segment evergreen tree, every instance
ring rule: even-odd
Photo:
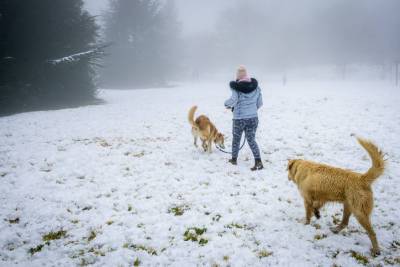
[[[0,112],[13,112],[28,109],[55,107],[84,102],[93,99],[96,91],[94,83],[94,65],[99,56],[94,47],[97,35],[97,27],[93,18],[83,9],[83,0],[1,0],[0,5]],[[66,60],[50,61],[73,54],[78,54]],[[96,51],[91,53],[86,51]],[[82,54],[76,53],[87,52]]]
[[[110,0],[110,9],[106,15],[106,19],[105,34],[107,42],[112,43],[110,54],[105,60],[105,66],[102,79],[104,86],[112,88],[128,88],[144,86],[151,86],[165,84],[170,77],[172,77],[177,68],[177,63],[179,60],[179,43],[180,26],[176,19],[176,9],[173,0],[167,1],[164,5],[161,1],[125,0]]]

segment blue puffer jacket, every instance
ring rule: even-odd
[[[233,108],[233,119],[244,119],[258,117],[257,111],[263,104],[261,90],[258,86],[257,89],[249,93],[243,93],[236,90],[232,89],[232,94],[231,98],[225,101],[225,106],[228,108]]]

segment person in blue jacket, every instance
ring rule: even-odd
[[[264,169],[261,159],[260,151],[257,143],[255,137],[258,125],[258,110],[263,104],[261,90],[258,85],[258,81],[255,79],[248,76],[246,68],[244,66],[240,66],[237,71],[236,81],[231,81],[230,84],[232,95],[229,99],[225,101],[225,107],[232,110],[233,114],[233,129],[232,152],[232,158],[228,161],[234,165],[237,165],[237,161],[241,137],[244,131],[246,140],[250,147],[255,160],[255,165],[251,169],[252,171]]]

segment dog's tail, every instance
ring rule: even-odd
[[[188,115],[188,119],[189,123],[193,126],[191,127],[197,127],[197,126],[194,120],[194,115],[197,109],[197,106],[193,106],[189,111]]]
[[[370,157],[372,161],[372,166],[366,173],[362,175],[362,178],[368,181],[369,183],[370,184],[374,182],[377,178],[383,174],[385,167],[385,160],[384,160],[382,151],[374,144],[370,141],[357,137],[357,139],[360,145],[366,150]]]

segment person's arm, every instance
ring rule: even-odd
[[[257,109],[261,108],[263,106],[263,102],[261,90],[260,91],[257,101]]]
[[[237,104],[238,100],[238,94],[235,90],[231,90],[232,94],[232,96],[227,100],[226,100],[224,104],[226,108],[230,108],[230,109],[234,108]]]

